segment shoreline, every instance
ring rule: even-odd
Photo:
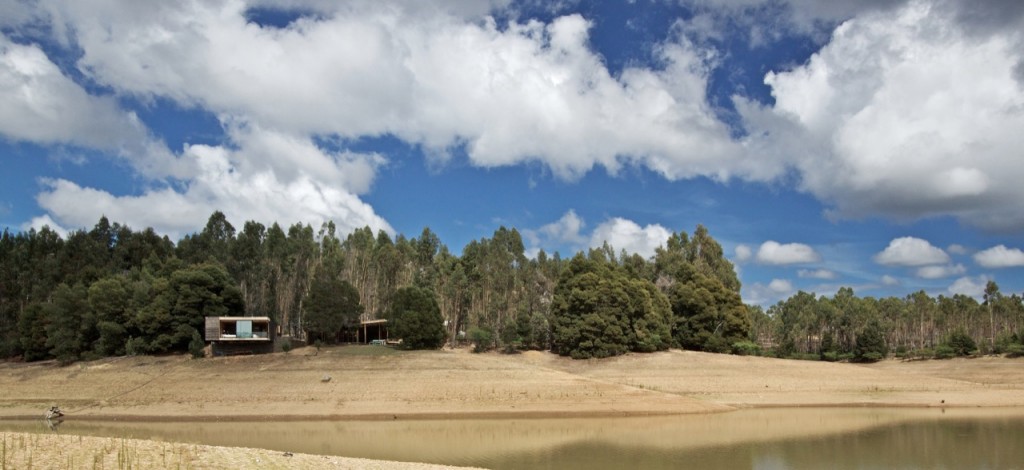
[[[53,364],[0,363],[0,387],[6,394],[0,401],[0,420],[38,419],[51,404],[61,405],[70,420],[144,422],[388,421],[399,420],[540,419],[634,417],[716,413],[755,408],[1024,408],[1024,360],[987,358],[902,362],[892,360],[870,365],[787,360],[678,351],[628,355],[599,360],[575,361],[549,353],[532,351],[514,355],[474,354],[464,351],[399,351],[373,346],[340,346],[325,349],[316,355],[297,353],[192,360],[185,356],[148,356],[112,358],[63,366]]]
[[[139,466],[165,468],[161,463],[174,456],[197,468],[314,468],[337,465],[347,468],[414,469],[454,468],[406,462],[418,457],[384,446],[360,459],[341,458],[332,438],[319,436],[324,425],[371,448],[402,432],[416,442],[448,425],[470,437],[487,436],[509,426],[526,426],[535,431],[501,442],[483,441],[478,452],[491,452],[490,445],[531,448],[555,445],[582,428],[595,435],[616,428],[616,439],[669,448],[679,444],[661,429],[681,416],[703,431],[689,445],[720,445],[741,438],[758,440],[847,431],[875,425],[878,417],[951,416],[1024,416],[1024,360],[997,358],[902,362],[890,361],[869,365],[799,361],[678,351],[628,355],[599,360],[577,361],[534,350],[514,355],[474,354],[464,351],[398,351],[376,347],[346,346],[323,349],[318,355],[295,353],[193,360],[185,356],[147,356],[112,358],[69,365],[0,363],[0,420],[11,423],[0,435],[39,442],[37,456],[56,445],[65,445],[64,460],[51,462],[58,468],[128,456]],[[49,433],[32,425],[55,402],[66,410],[65,423],[80,428],[148,429],[150,424],[165,430],[136,439]],[[248,437],[224,438],[258,426],[238,426],[233,423],[280,423],[295,432],[297,441],[254,449]],[[193,422],[217,437],[206,445],[188,443],[196,428]],[[53,436],[65,436],[58,444],[43,442]],[[284,449],[305,451],[285,458]],[[799,417],[814,416],[812,428]],[[447,452],[464,453],[462,447]]]
[[[222,415],[218,416],[196,415],[130,415],[126,414],[92,415],[82,415],[66,418],[61,421],[148,423],[221,423],[244,422],[250,423],[273,422],[365,422],[467,420],[540,420],[662,417],[724,414],[745,410],[806,409],[897,409],[984,410],[1015,409],[1024,410],[1024,404],[998,404],[992,405],[970,404],[891,403],[831,402],[827,403],[758,404],[734,405],[733,409],[705,411],[655,412],[604,411],[566,411],[553,413],[529,411],[442,412],[397,414],[273,415]],[[0,421],[45,421],[42,417],[31,415],[0,415]]]

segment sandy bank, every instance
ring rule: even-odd
[[[139,419],[272,420],[314,418],[351,419],[398,419],[625,416],[719,412],[742,407],[810,406],[854,406],[979,407],[1024,406],[1024,360],[988,358],[914,362],[888,361],[873,365],[840,364],[707,354],[683,351],[629,355],[605,360],[575,361],[547,353],[531,352],[516,355],[474,354],[463,351],[402,352],[380,347],[347,346],[323,349],[317,356],[311,348],[283,354],[193,360],[185,356],[115,358],[69,365],[0,363],[0,417],[36,417],[52,403],[58,403],[74,418],[109,419]]]
[[[246,448],[170,443],[148,440],[51,434],[17,433],[0,433],[0,464],[5,468],[45,468],[49,469],[68,468],[129,468],[218,469],[258,468],[263,469],[312,469],[326,468],[398,470],[402,469],[425,470],[455,468],[437,465],[291,453]]]

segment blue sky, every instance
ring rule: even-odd
[[[915,291],[978,296],[986,281],[994,278],[1005,292],[1024,292],[1024,164],[1024,33],[1024,8],[1015,2],[902,1],[822,2],[809,0],[541,1],[410,0],[376,1],[269,0],[149,3],[0,0],[0,226],[16,231],[48,225],[62,231],[91,227],[102,214],[137,229],[151,226],[173,238],[201,229],[212,210],[221,210],[239,228],[244,221],[320,224],[329,219],[346,231],[362,225],[415,237],[427,225],[454,251],[504,225],[520,229],[530,254],[540,249],[565,255],[603,243],[649,256],[670,232],[706,225],[738,267],[745,301],[766,306],[801,289],[829,295],[848,285],[861,295],[902,296]]]

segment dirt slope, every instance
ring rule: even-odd
[[[988,358],[902,363],[894,360],[868,366],[756,358],[677,351],[649,354],[635,354],[603,360],[575,361],[547,353],[531,352],[516,355],[472,354],[465,351],[402,352],[380,347],[343,346],[321,350],[303,349],[284,354],[192,360],[186,356],[113,358],[61,367],[54,363],[0,363],[0,417],[37,416],[51,404],[58,403],[73,416],[99,418],[215,419],[320,417],[370,419],[469,417],[615,416],[726,411],[735,407],[857,405],[930,406],[1024,406],[1024,360]]]

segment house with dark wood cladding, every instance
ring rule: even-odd
[[[270,353],[274,351],[274,326],[272,320],[268,317],[244,317],[222,316],[222,317],[205,317],[205,340],[211,344],[213,355],[218,356],[222,355]]]

